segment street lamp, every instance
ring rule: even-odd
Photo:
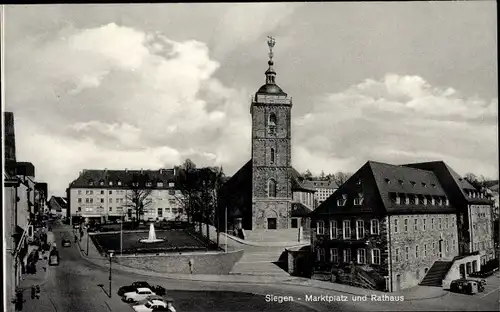
[[[109,250],[109,269],[109,295],[110,299],[112,295],[112,269],[112,264],[113,250]]]
[[[89,255],[89,243],[90,237],[89,232],[89,228],[87,227],[86,231],[87,229],[87,250],[86,254],[88,258]]]

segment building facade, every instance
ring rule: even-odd
[[[141,220],[149,221],[164,220],[185,220],[185,215],[182,204],[182,194],[175,186],[175,169],[145,170],[85,170],[81,172],[79,177],[72,182],[67,190],[69,206],[68,212],[72,219],[76,218],[87,222],[92,220],[100,222],[115,221],[120,219],[131,220],[136,217],[135,208],[133,204],[135,194],[139,194],[146,199],[143,200],[144,207],[140,216]],[[139,176],[143,178],[144,182],[138,182],[134,179]]]
[[[455,202],[442,185],[434,172],[405,166],[397,166],[370,161],[362,167],[343,185],[311,214],[313,231],[311,245],[314,254],[316,270],[332,270],[340,279],[344,278],[358,286],[383,290],[392,292],[411,287],[423,282],[428,272],[440,263],[446,263],[446,270],[453,266],[454,259],[459,255],[459,224]],[[448,271],[444,271],[440,277],[444,279]],[[476,263],[476,270],[480,269]]]
[[[292,100],[276,83],[276,73],[274,69],[273,55],[274,40],[267,41],[271,51],[266,73],[266,83],[261,86],[252,98],[250,109],[252,120],[252,158],[222,186],[220,197],[218,214],[228,216],[220,219],[218,225],[221,230],[227,228],[241,228],[248,231],[261,231],[287,229],[306,224],[305,219],[309,210],[314,209],[314,189],[305,186],[297,171],[292,167],[291,150],[291,118]]]
[[[315,203],[314,208],[315,208],[321,204],[329,197],[338,189],[338,186],[335,181],[327,180],[306,180],[305,183],[308,187],[313,189],[317,192],[314,193],[314,197]]]

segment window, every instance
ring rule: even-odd
[[[414,219],[414,231],[417,231],[418,229],[418,219]]]
[[[317,251],[317,259],[319,262],[323,262],[325,259],[325,250],[322,248],[318,248]]]
[[[417,244],[415,247],[415,256],[418,260],[419,256],[419,247]]]
[[[394,233],[398,233],[398,221],[396,218],[394,221]]]
[[[268,129],[269,134],[275,134],[276,132],[277,119],[275,114],[273,113],[272,112],[269,116],[269,131]]]
[[[82,211],[81,207],[78,207],[78,212],[81,212]]]
[[[434,230],[434,218],[431,218],[431,229]]]
[[[435,243],[432,243],[432,250],[434,254],[436,251],[436,247]]]
[[[446,222],[445,225],[446,228],[449,228],[449,219],[450,218],[446,217],[445,222]]]
[[[82,198],[78,198],[78,203],[81,203],[82,202]]]
[[[421,184],[423,188],[424,186],[424,188],[428,186],[425,184],[427,183],[423,182]]]
[[[120,199],[118,198],[116,198],[116,203],[119,203],[120,201]]]
[[[401,204],[401,199],[397,194],[395,198],[395,203],[397,204]]]
[[[407,232],[408,230],[408,219],[404,219],[404,231]]]
[[[396,248],[395,251],[395,262],[398,262],[399,260],[399,248]]]
[[[347,200],[347,196],[348,195],[344,194],[342,195],[342,199],[338,199],[337,204],[339,206],[344,206]]]
[[[90,198],[90,203],[93,203],[93,198]]]
[[[344,220],[343,223],[343,238],[346,239],[350,239],[351,237],[351,232],[350,221],[348,220]]]
[[[86,198],[85,201],[86,203],[90,203],[90,198]]]
[[[104,203],[104,198],[101,198],[100,201],[102,203]]]
[[[104,190],[101,190],[100,193],[102,195],[104,195]]]
[[[424,244],[424,257],[427,257],[427,244]]]
[[[322,235],[324,234],[325,230],[324,225],[324,221],[320,220],[318,221],[317,222],[317,234]]]
[[[90,194],[90,190],[86,190],[86,195],[89,195]]]
[[[413,187],[415,187],[416,183],[417,182],[411,181],[410,182]]]
[[[111,181],[110,180],[108,184],[110,185],[108,186],[113,186],[113,182]]]
[[[112,213],[113,207],[110,206],[109,209],[110,213],[111,211]]]
[[[423,219],[423,231],[427,230],[426,229],[426,219]]]
[[[117,183],[118,186],[121,186],[122,184],[121,180],[120,182],[119,180]]]
[[[450,201],[447,197],[446,202],[446,206],[449,206],[450,205]]]
[[[379,233],[379,220],[375,219],[372,219],[371,222],[371,234],[374,235],[378,235]]]
[[[351,250],[349,249],[344,249],[343,251],[343,255],[344,263],[350,263],[351,261]]]
[[[404,185],[404,181],[402,180],[398,180],[398,181],[400,185]]]
[[[110,203],[112,203],[112,198],[109,198],[108,201]]]
[[[333,220],[331,221],[330,222],[330,239],[337,239],[337,235],[338,231],[337,226],[337,221]]]
[[[163,209],[162,208],[158,208],[157,211],[158,216],[159,218],[163,217]]]
[[[366,250],[363,248],[361,248],[357,250],[357,260],[358,264],[364,264],[366,261]]]
[[[433,205],[437,204],[435,203],[435,199],[433,196],[431,199],[431,204]]]
[[[427,197],[424,197],[423,200],[423,204],[426,205],[428,204],[428,200]]]
[[[330,251],[330,261],[334,263],[338,263],[338,249],[336,248],[331,248]]]
[[[442,228],[442,219],[440,218],[439,217],[438,222],[439,230],[443,229]]]
[[[92,195],[93,194],[93,190],[90,190],[90,194]]]
[[[405,196],[405,204],[408,205],[410,204],[410,197],[409,196]]]
[[[109,195],[113,194],[112,193],[112,190],[109,190]]]
[[[372,249],[372,264],[380,265],[381,264],[381,260],[380,251],[379,249]]]
[[[274,148],[271,148],[270,151],[270,155],[271,161],[270,159],[271,163],[273,163],[275,162],[275,152]]]
[[[104,186],[104,181],[101,180],[99,183],[100,186]]]
[[[81,195],[82,194],[82,190],[78,190],[78,195]]]
[[[406,260],[409,260],[409,247],[405,247],[405,254]]]
[[[364,222],[363,220],[360,220],[356,221],[356,235],[357,239],[363,239],[364,237]]]
[[[354,205],[362,205],[363,201],[363,194],[361,193],[359,193],[357,198],[354,199]]]
[[[385,181],[388,185],[389,184],[391,183],[390,179],[386,178]]]
[[[270,179],[268,183],[268,197],[276,197],[276,181],[274,179]]]
[[[415,206],[416,205],[420,204],[419,203],[419,198],[420,197],[416,196],[414,198],[415,203],[414,201]]]

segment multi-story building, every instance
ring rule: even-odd
[[[341,279],[345,278],[357,285],[389,291],[395,291],[421,284],[440,286],[443,280],[450,280],[480,269],[479,255],[459,251],[459,234],[462,224],[459,220],[459,202],[453,193],[448,193],[438,177],[433,171],[419,169],[408,166],[397,166],[370,161],[363,166],[331,196],[311,214],[313,230],[311,237],[311,245],[316,260],[315,265],[317,270],[333,270]]]
[[[314,209],[321,204],[337,190],[338,186],[335,181],[329,180],[307,180],[303,183],[310,188],[311,188],[317,191],[314,194],[315,204]]]
[[[51,214],[59,216],[66,216],[68,207],[67,199],[62,197],[52,196],[49,201],[48,204],[50,210],[49,211]]]
[[[87,221],[94,220],[101,222],[117,220],[121,218],[128,220],[135,218],[135,211],[133,203],[134,192],[139,192],[145,198],[142,202],[144,207],[141,219],[146,220],[164,220],[185,219],[182,203],[182,193],[176,187],[175,183],[176,169],[142,170],[105,170],[83,170],[77,179],[72,182],[67,190],[67,194],[69,205],[68,214],[73,218],[82,218]],[[139,175],[144,182],[139,183],[135,180]]]

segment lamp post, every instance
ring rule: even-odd
[[[122,210],[121,214],[120,231],[120,255],[122,255],[122,253],[123,247],[122,249],[123,243],[123,218],[124,214]]]
[[[89,255],[89,243],[90,237],[89,230],[88,226],[86,230],[87,232],[87,247],[86,254],[88,258]]]
[[[225,208],[225,253],[227,253],[227,205]]]
[[[113,250],[109,250],[108,253],[109,251],[109,296],[111,299],[112,295],[112,264]]]

